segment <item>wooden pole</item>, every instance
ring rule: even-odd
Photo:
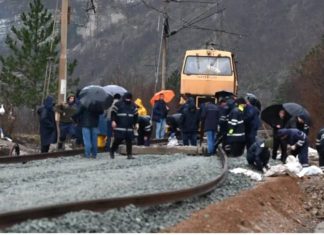
[[[59,86],[58,99],[58,103],[61,103],[66,102],[66,98],[67,78],[67,37],[68,17],[68,4],[69,0],[62,0],[61,17],[61,42],[60,46],[61,50],[60,52],[59,67]]]
[[[68,17],[68,10],[69,0],[62,0],[61,11],[61,34],[60,32],[61,39],[60,48],[59,69],[59,74],[58,93],[58,105],[66,102],[67,79],[67,39]],[[60,120],[60,113],[56,112],[55,115],[56,124],[57,128],[57,143],[59,143],[60,130],[59,126]]]

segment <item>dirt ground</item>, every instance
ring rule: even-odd
[[[324,219],[324,205],[322,201],[324,198],[324,176],[311,176],[300,179],[284,176],[282,177],[268,178],[266,181],[259,184],[254,188],[243,192],[236,196],[220,202],[211,205],[203,210],[194,213],[189,219],[161,232],[184,233],[221,233],[230,232],[232,233],[245,232],[249,233],[254,232],[273,233],[288,232],[313,232],[315,227],[320,221]]]

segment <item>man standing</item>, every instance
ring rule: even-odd
[[[118,101],[114,106],[111,113],[112,126],[114,133],[114,140],[112,146],[110,150],[110,157],[114,160],[114,154],[120,144],[124,140],[126,141],[126,145],[127,159],[135,159],[132,155],[132,144],[133,134],[134,128],[137,122],[138,116],[138,111],[136,106],[132,100],[132,94],[128,92],[123,95],[122,100]]]
[[[104,113],[103,112],[98,110],[98,112],[91,111],[82,105],[78,108],[78,110],[72,117],[80,126],[82,129],[82,134],[85,151],[85,155],[86,159],[91,157],[96,158],[98,150],[98,145],[97,147],[98,139],[98,135],[99,131],[98,127],[99,121],[99,116]]]
[[[244,98],[242,97],[236,100],[237,107],[234,108],[229,115],[228,122],[228,127],[227,140],[230,145],[230,151],[232,156],[237,157],[242,155],[244,151],[246,140],[245,135],[244,114],[244,110],[246,106],[246,102]]]
[[[217,138],[217,132],[219,121],[220,112],[219,107],[215,104],[211,102],[208,102],[201,105],[201,125],[207,137],[207,152],[208,156],[209,156],[215,153],[216,149],[215,150],[215,145]]]
[[[278,130],[285,128],[287,124],[288,119],[287,118],[287,114],[285,110],[283,109],[281,109],[278,114],[279,118],[277,123],[275,123],[272,125],[273,131],[273,140],[272,155],[272,159],[274,159],[274,161],[277,157],[277,153],[280,146],[281,150],[281,160],[284,164],[285,163],[287,156],[287,144],[285,140],[281,140],[281,139],[278,135]]]
[[[55,111],[59,113],[60,113],[60,125],[59,123],[60,130],[60,134],[58,146],[58,149],[64,149],[64,143],[68,135],[71,139],[76,137],[76,127],[73,121],[72,116],[76,113],[77,109],[77,107],[75,101],[75,95],[73,94],[69,94],[67,98],[67,103],[61,104],[57,104],[59,105],[55,106]]]
[[[152,119],[156,124],[156,139],[160,139],[164,138],[165,134],[166,119],[169,109],[164,100],[164,94],[160,94],[159,98],[155,103],[153,108],[153,112]]]
[[[42,106],[39,108],[37,112],[39,116],[40,126],[41,149],[41,153],[47,153],[49,150],[50,144],[55,143],[56,143],[57,137],[57,131],[56,126],[54,108],[53,110],[54,103],[54,99],[52,96],[48,96],[44,101]]]

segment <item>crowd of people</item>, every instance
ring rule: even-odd
[[[38,111],[40,122],[41,152],[48,152],[50,144],[57,142],[57,129],[54,116],[55,112],[60,113],[58,149],[64,149],[64,144],[67,138],[74,138],[79,145],[84,145],[86,158],[96,158],[98,150],[98,134],[106,135],[105,151],[109,152],[111,160],[115,158],[115,153],[119,145],[124,141],[126,145],[127,159],[134,159],[132,152],[132,146],[135,138],[137,145],[149,146],[153,128],[152,123],[155,127],[155,138],[160,139],[168,137],[181,139],[184,146],[190,145],[195,146],[206,136],[207,142],[207,157],[215,154],[219,145],[229,156],[236,157],[242,156],[246,148],[247,162],[256,169],[261,171],[268,167],[269,158],[277,159],[278,150],[281,150],[280,160],[285,164],[288,153],[297,156],[302,166],[308,166],[308,149],[309,143],[308,139],[309,127],[303,116],[290,117],[284,109],[279,110],[277,122],[272,125],[273,131],[273,139],[271,147],[264,139],[257,137],[257,132],[260,128],[261,124],[260,114],[261,110],[260,103],[254,96],[237,97],[233,95],[215,96],[217,102],[209,101],[200,104],[198,109],[193,97],[189,93],[182,97],[185,101],[174,114],[169,114],[170,110],[162,94],[156,99],[150,116],[142,101],[139,97],[134,101],[131,93],[127,92],[122,95],[116,94],[110,108],[101,112],[92,112],[80,104],[77,95],[70,94],[65,104],[54,105],[54,100],[50,96],[45,99],[43,105]],[[320,156],[320,166],[324,168],[324,128],[319,133],[316,142],[316,147]]]

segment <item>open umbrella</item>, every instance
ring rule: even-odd
[[[302,106],[299,104],[291,102],[292,103],[285,103],[282,105],[285,110],[292,116],[304,118],[302,119],[309,125],[311,124],[311,120],[309,112]]]
[[[264,109],[261,113],[261,119],[268,124],[273,127],[277,125],[279,123],[281,123],[281,120],[279,116],[279,112],[280,110],[284,110],[284,108],[282,104],[273,104],[275,105],[271,105]],[[285,119],[287,120],[291,118],[291,116],[290,114],[286,112],[286,116]]]
[[[257,96],[251,93],[246,93],[245,99],[247,99],[250,103],[250,104],[254,106],[260,111],[261,111],[261,103],[257,97]]]
[[[120,94],[118,95],[122,96],[128,91],[125,88],[117,85],[106,85],[108,86],[104,86],[103,89],[107,92],[113,96],[116,94]]]
[[[218,101],[220,98],[232,97],[234,94],[231,92],[223,90],[217,92],[215,92],[215,96]]]
[[[89,85],[91,86],[84,87],[81,91],[79,95],[82,106],[93,112],[101,112],[106,109],[110,107],[113,101],[113,97],[106,92],[101,86],[93,85]]]
[[[163,94],[164,96],[164,100],[167,104],[168,103],[174,98],[175,94],[173,90],[162,90],[154,94],[150,101],[150,104],[153,106],[156,100],[159,100],[160,95]]]

